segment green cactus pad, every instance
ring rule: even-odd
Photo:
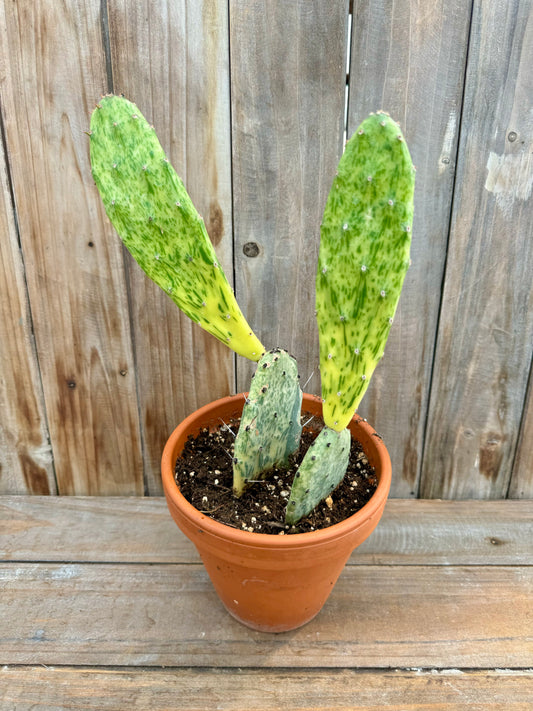
[[[292,486],[286,513],[286,524],[295,525],[301,518],[309,513],[339,485],[345,475],[348,466],[351,442],[350,432],[346,429],[339,432],[328,427],[324,427],[314,441],[313,445],[309,448],[297,472]]]
[[[236,352],[254,361],[259,359],[264,349],[243,316],[217,258],[203,222],[193,205],[182,182],[168,161],[154,131],[134,104],[121,97],[109,95],[103,98],[91,117],[90,148],[92,172],[109,218],[127,248],[146,274],[165,291],[186,315]]]
[[[327,200],[321,230],[321,239],[316,284],[316,304],[320,346],[320,361],[324,419],[328,426],[338,431],[343,430],[351,419],[367,388],[372,374],[383,354],[409,263],[415,174],[408,148],[398,125],[385,113],[369,115],[348,142]]]
[[[234,477],[233,491],[237,496],[241,495],[247,482],[256,479],[276,465],[285,464],[290,454],[298,449],[301,435],[300,417],[302,398],[302,392],[299,385],[296,360],[285,351],[275,349],[264,354],[259,361],[243,411],[239,431],[235,442],[233,471]]]

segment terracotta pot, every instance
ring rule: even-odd
[[[375,469],[379,482],[375,494],[361,510],[342,522],[322,530],[284,536],[244,531],[220,523],[199,512],[181,494],[174,478],[175,463],[189,435],[198,433],[204,427],[218,428],[221,422],[241,415],[245,395],[241,394],[215,401],[193,413],[174,430],[165,447],[162,459],[162,481],[170,513],[181,530],[196,546],[219,597],[232,616],[253,629],[270,632],[288,631],[306,623],[320,611],[352,551],[369,536],[381,517],[390,488],[391,468],[389,455],[381,439],[369,424],[356,415],[349,425],[352,435],[360,442],[370,463]],[[321,414],[321,400],[305,393],[302,410],[314,414]]]

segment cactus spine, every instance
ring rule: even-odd
[[[299,385],[296,360],[285,351],[275,349],[264,354],[258,364],[243,411],[239,431],[235,442],[233,471],[234,475],[233,491],[237,496],[241,495],[247,482],[256,479],[276,465],[286,464],[289,456],[298,449],[301,433],[300,415],[302,399],[302,392]]]
[[[348,142],[327,200],[321,230],[321,239],[316,284],[316,305],[320,347],[320,361],[324,418],[327,426],[339,431],[347,426],[367,389],[372,373],[383,354],[408,266],[413,212],[414,170],[408,148],[398,125],[385,113],[369,115]]]
[[[182,182],[168,161],[154,131],[135,105],[122,97],[109,95],[103,98],[91,117],[90,148],[92,172],[109,218],[128,250],[151,279],[164,290],[186,315],[236,352],[254,361],[258,360],[265,349],[253,333],[242,313],[216,256],[202,219],[196,211]]]

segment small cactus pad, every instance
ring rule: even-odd
[[[328,426],[338,431],[343,430],[351,419],[367,388],[372,374],[383,354],[409,263],[415,174],[408,148],[398,125],[385,113],[376,113],[366,119],[348,142],[327,200],[321,227],[321,239],[316,284],[316,304],[320,346],[320,361],[324,419]]]
[[[243,411],[239,431],[235,442],[233,471],[234,475],[233,491],[238,497],[242,494],[247,481],[256,479],[276,465],[286,463],[289,456],[298,449],[301,435],[300,412],[301,414],[302,392],[299,385],[296,360],[283,350],[275,349],[264,354],[259,361]]]
[[[93,176],[103,201],[107,214],[125,245],[140,266],[153,281],[164,290],[186,315],[236,352],[254,361],[259,359],[264,349],[242,315],[231,288],[218,261],[204,224],[193,205],[182,182],[168,161],[154,131],[134,104],[121,97],[111,95],[103,98],[91,116],[90,151]]]
[[[351,436],[349,430],[345,429],[339,432],[333,430],[326,426],[320,432],[307,452],[296,474],[292,487],[286,511],[286,524],[295,525],[301,518],[309,513],[339,485],[345,475],[348,466],[351,442]]]

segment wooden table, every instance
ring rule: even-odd
[[[231,618],[220,605],[196,553],[171,520],[163,498],[67,498],[7,496],[0,498],[0,709],[8,711],[32,709],[116,709],[281,710],[436,709],[524,711],[533,709],[533,501],[469,502],[390,500],[381,524],[368,541],[355,552],[321,614],[305,627],[290,633],[271,635],[251,631]]]

